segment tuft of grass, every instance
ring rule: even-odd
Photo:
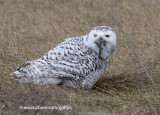
[[[135,51],[143,63],[147,71],[152,77],[157,88],[160,89],[160,81],[159,77],[160,73],[160,50],[159,52],[160,44],[160,20],[159,22],[160,0],[154,0],[151,1],[147,0],[136,0],[132,1],[122,0],[124,1],[116,0],[111,1],[107,0],[57,0],[28,0],[24,1],[14,0],[0,0],[0,114],[69,114],[77,114],[81,115],[88,114],[100,114],[104,115],[109,114],[126,115],[130,114],[139,115],[153,114],[158,115],[160,114],[160,96],[142,68],[134,54]],[[79,36],[87,34],[92,28],[100,25],[106,25],[111,27],[116,31],[118,38],[118,46],[115,53],[110,61],[102,78],[94,87],[93,89],[88,91],[61,86],[41,86],[37,84],[20,84],[10,79],[10,74],[18,65],[23,63],[28,60],[33,60],[39,58],[49,50],[53,48],[67,37]],[[73,107],[69,110],[59,110],[55,109],[49,110],[43,110],[39,109],[35,110],[20,109],[19,106],[63,106],[65,105]],[[128,40],[130,40],[133,47],[132,49]]]

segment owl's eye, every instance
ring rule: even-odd
[[[108,38],[111,36],[109,35],[104,35]]]
[[[94,34],[94,37],[98,36],[96,35],[98,34]]]

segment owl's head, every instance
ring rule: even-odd
[[[101,53],[105,52],[109,54],[109,55],[113,53],[115,48],[116,48],[117,40],[116,34],[114,30],[112,28],[105,26],[99,26],[94,28],[93,28],[88,35],[86,40],[86,44],[93,49],[98,53],[101,51],[102,51]]]

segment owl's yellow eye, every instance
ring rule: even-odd
[[[109,35],[104,35],[108,38],[111,36]]]
[[[96,35],[98,34],[94,34],[94,37],[98,36]]]

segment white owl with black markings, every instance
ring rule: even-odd
[[[41,84],[52,84],[57,85],[62,84],[76,88],[90,89],[100,78],[104,72],[107,64],[116,48],[117,43],[117,39],[115,31],[109,27],[105,26],[99,26],[94,28],[90,31],[88,35],[77,37],[68,38],[63,42],[58,45],[53,49],[51,50],[42,57],[36,60],[30,61],[28,61],[16,69],[16,71],[12,73],[13,77],[11,77],[21,82],[29,82]]]

